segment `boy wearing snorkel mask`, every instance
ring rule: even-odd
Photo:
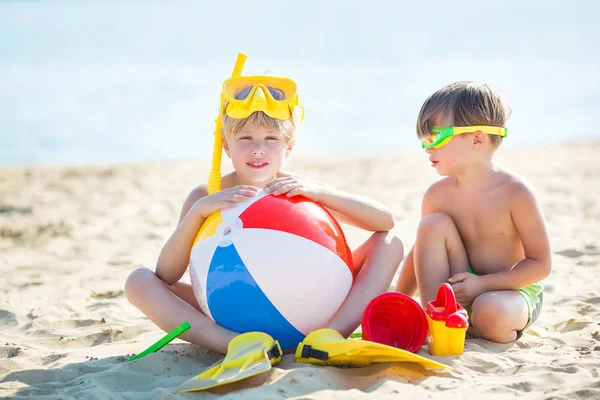
[[[163,248],[157,262],[156,273],[143,267],[131,273],[126,283],[125,291],[128,299],[162,329],[168,331],[183,321],[189,321],[192,328],[180,337],[185,340],[222,353],[226,352],[228,343],[239,334],[218,325],[201,311],[190,285],[178,282],[188,267],[191,249],[197,233],[204,221],[212,214],[220,210],[230,208],[255,196],[260,188],[275,195],[303,196],[324,206],[340,221],[374,232],[370,238],[353,252],[353,262],[359,272],[346,299],[329,323],[329,327],[348,337],[359,325],[362,312],[372,298],[387,290],[403,256],[402,242],[390,232],[394,225],[393,213],[375,200],[352,194],[282,171],[283,163],[293,149],[300,108],[295,84],[291,79],[272,77],[232,77],[223,84],[224,105],[223,110],[223,147],[235,170],[221,179],[221,190],[209,195],[207,185],[200,185],[192,190],[182,207],[178,226]]]
[[[415,243],[404,264],[396,287],[398,291],[411,295],[418,289],[422,305],[436,298],[437,290],[442,283],[449,282],[452,286],[458,301],[470,311],[470,334],[495,342],[506,343],[516,340],[539,316],[543,298],[543,287],[539,282],[549,275],[551,268],[551,252],[543,214],[531,186],[521,178],[495,164],[494,155],[507,133],[505,126],[509,111],[498,93],[486,85],[473,82],[456,82],[442,88],[429,97],[422,106],[417,121],[417,134],[433,168],[444,178],[432,185],[425,194],[422,203],[422,218],[418,227]]]

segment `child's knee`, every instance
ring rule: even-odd
[[[125,294],[128,300],[133,303],[134,299],[139,297],[139,294],[146,290],[147,290],[147,283],[151,280],[157,278],[153,271],[147,268],[143,267],[144,268],[139,268],[131,272],[127,279],[125,283]]]
[[[399,237],[391,232],[389,232],[388,235],[387,239],[389,240],[389,245],[395,257],[400,261],[398,261],[399,263],[402,259],[404,254],[404,247],[403,243]]]
[[[374,235],[377,240],[378,245],[373,249],[376,251],[381,251],[381,246],[383,246],[385,250],[387,255],[391,258],[398,259],[398,263],[402,260],[404,252],[404,247],[402,242],[400,238],[391,231],[387,232],[376,232]]]
[[[455,225],[453,220],[449,215],[445,213],[440,212],[438,213],[428,214],[422,218],[418,226],[417,235],[429,234],[429,233],[454,227]]]
[[[510,320],[511,310],[508,309],[509,305],[499,301],[495,301],[487,294],[482,294],[473,301],[471,320],[474,327],[480,336],[486,339],[498,342],[509,342],[515,340],[512,334],[513,330],[511,326],[512,321]]]

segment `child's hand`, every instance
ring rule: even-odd
[[[299,178],[290,176],[276,179],[268,183],[264,187],[264,191],[268,194],[279,195],[286,194],[287,197],[291,197],[301,195],[313,201],[318,202],[320,197],[326,190],[324,186],[314,182]]]
[[[471,305],[475,298],[485,291],[481,277],[467,272],[462,272],[452,276],[448,281],[452,286],[457,301],[463,306]]]
[[[257,187],[244,185],[234,187],[222,190],[213,194],[204,197],[196,201],[192,207],[192,210],[199,213],[202,217],[206,218],[219,210],[232,208],[239,203],[248,201],[249,198],[255,197],[259,189]]]

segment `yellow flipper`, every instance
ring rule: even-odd
[[[266,333],[258,332],[249,332],[235,337],[228,345],[227,353],[222,362],[202,373],[187,381],[177,388],[176,392],[189,392],[203,390],[217,386],[238,381],[270,370],[273,365],[281,360],[282,352],[279,343]]]
[[[451,367],[398,348],[364,340],[347,340],[338,332],[332,329],[320,329],[308,335],[299,345],[295,354],[297,362],[324,365],[359,367],[367,366],[375,362],[410,362],[417,363],[428,369],[443,369]]]

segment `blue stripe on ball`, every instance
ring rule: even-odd
[[[209,309],[216,323],[226,328],[236,332],[261,331],[269,334],[278,341],[283,349],[294,349],[305,336],[288,322],[285,318],[269,300],[260,288],[242,261],[234,244],[225,247],[217,247],[212,259],[208,272],[206,292]],[[285,268],[282,261],[282,268]]]

